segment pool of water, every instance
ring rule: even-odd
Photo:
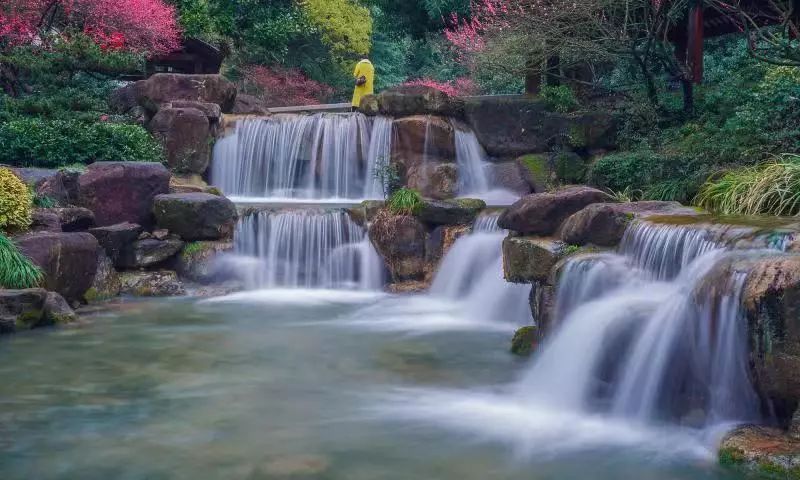
[[[717,467],[711,451],[681,432],[651,431],[613,422],[542,410],[507,399],[506,390],[521,374],[528,362],[506,353],[513,326],[474,318],[454,305],[431,299],[342,292],[276,291],[235,295],[221,300],[157,300],[126,303],[75,328],[39,331],[3,338],[0,343],[0,477],[4,480],[313,479],[335,480],[482,479],[640,479],[657,480],[737,478]]]

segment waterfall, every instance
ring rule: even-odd
[[[373,199],[378,199],[383,198],[387,187],[386,183],[388,179],[381,176],[386,173],[379,170],[387,167],[391,159],[391,153],[393,129],[393,120],[388,117],[379,116],[374,119],[369,146],[367,171],[365,185],[364,198]]]
[[[458,239],[444,258],[435,276],[430,291],[430,295],[462,302],[465,306],[464,311],[469,315],[481,320],[496,320],[523,325],[530,322],[530,309],[528,301],[531,286],[507,283],[504,279],[502,257],[502,242],[507,233],[497,227],[498,214],[482,215],[477,218],[473,227],[473,232]]]
[[[373,120],[359,113],[345,114],[285,115],[241,120],[237,124],[234,133],[218,141],[215,147],[212,169],[212,182],[227,194],[234,197],[290,198],[303,199],[360,199],[366,196],[377,198],[375,180],[376,162],[386,159],[391,148],[391,120],[380,116]]]
[[[564,268],[558,288],[554,330],[517,388],[517,394],[530,402],[585,412],[602,412],[643,423],[674,423],[701,428],[756,419],[758,410],[757,398],[748,379],[746,325],[740,303],[745,275],[736,273],[721,278],[716,267],[743,252],[731,251],[713,241],[707,231],[676,226],[635,223],[628,229],[617,253],[581,256],[570,261]]]
[[[366,236],[364,229],[353,222],[345,211],[330,211],[310,209],[288,211],[264,211],[247,216],[239,221],[235,234],[235,253],[240,256],[258,259],[254,266],[244,272],[249,288],[282,286],[287,287],[369,289],[380,289],[383,285],[382,263]]]
[[[459,175],[459,182],[458,195],[464,197],[472,197],[484,199],[487,203],[497,205],[509,205],[518,199],[519,195],[503,188],[493,177],[490,171],[491,164],[485,152],[473,130],[458,124],[455,128],[455,141],[456,159]]]

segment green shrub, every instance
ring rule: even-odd
[[[578,106],[578,102],[574,92],[569,86],[563,85],[557,86],[543,86],[540,91],[540,97],[545,103],[549,110],[565,113],[575,110]]]
[[[32,197],[30,191],[23,181],[16,176],[9,168],[0,168],[0,231],[23,231],[27,229],[31,222]]]
[[[393,214],[410,215],[415,213],[423,206],[423,200],[419,192],[415,190],[407,188],[401,188],[393,193],[387,202],[388,208]]]
[[[22,166],[30,166],[51,168],[78,163],[84,164],[106,160],[131,161],[161,161],[163,157],[162,147],[156,141],[143,127],[137,125],[102,122],[91,123],[69,120],[48,120],[36,118],[21,118],[0,124],[0,163]]]
[[[800,213],[800,156],[787,154],[779,157],[772,161],[754,166],[737,169],[729,172],[717,180],[711,180],[704,185],[696,199],[698,205],[709,210],[724,214],[744,214],[795,215]]]
[[[26,257],[20,253],[16,245],[0,233],[0,287],[12,289],[19,289],[32,288],[38,286],[42,279],[42,271]]]

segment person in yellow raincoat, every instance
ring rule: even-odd
[[[365,57],[356,65],[354,72],[355,86],[352,101],[352,105],[353,109],[357,109],[360,105],[361,99],[367,95],[373,94],[374,76],[374,67],[370,60]]]

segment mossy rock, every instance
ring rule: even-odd
[[[536,192],[541,192],[546,191],[551,183],[552,168],[548,156],[544,154],[530,154],[519,157],[516,161],[522,171],[526,181],[532,188]]]
[[[556,177],[560,182],[568,184],[577,184],[585,181],[587,168],[584,161],[580,156],[573,152],[559,152],[554,157],[554,162]]]
[[[538,328],[535,326],[524,326],[517,330],[514,335],[511,342],[511,353],[520,356],[527,356],[531,354],[537,342],[538,336]]]

